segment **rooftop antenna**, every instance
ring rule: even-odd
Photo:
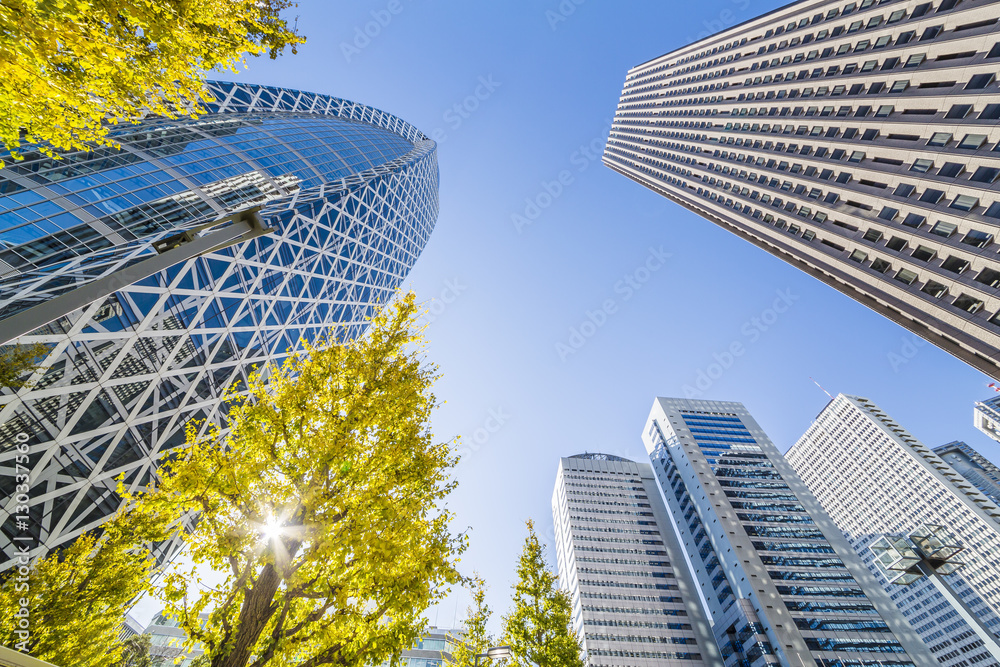
[[[811,377],[808,378],[813,381],[816,385],[821,390],[832,400],[835,398],[821,386],[816,380]]]

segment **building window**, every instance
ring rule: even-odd
[[[881,105],[878,109],[875,114],[876,117],[886,117],[893,113],[894,109],[894,105]]]
[[[936,189],[929,188],[919,197],[919,201],[931,204],[936,204],[944,197],[944,192]]]
[[[1000,286],[1000,271],[992,270],[994,269],[984,268],[975,278],[975,280],[994,288]]]
[[[920,291],[926,293],[935,298],[939,298],[947,293],[947,287],[944,285],[932,280],[929,280]]]
[[[952,106],[945,116],[945,118],[953,118],[958,119],[965,118],[971,111],[974,105],[968,104],[957,104]]]
[[[929,261],[935,257],[936,251],[926,246],[918,245],[911,255],[914,259],[925,262]]]
[[[987,104],[982,112],[978,116],[979,119],[986,119],[993,120],[1000,119],[1000,104]]]
[[[878,215],[879,218],[890,221],[894,220],[900,211],[896,208],[885,206]]]
[[[916,67],[923,63],[926,58],[926,54],[915,54],[908,57],[904,65],[905,68],[909,68]]]
[[[907,269],[901,269],[894,277],[895,279],[908,285],[912,284],[916,280],[918,276],[915,272],[913,272]]]
[[[864,240],[874,243],[877,243],[883,236],[882,232],[874,228],[873,228],[866,231],[865,235],[863,236]]]
[[[913,228],[918,228],[923,225],[926,220],[925,216],[914,213],[908,213],[902,223],[904,225]]]
[[[888,262],[880,258],[876,258],[870,267],[874,270],[879,273],[884,273],[891,269],[891,264]]]
[[[985,88],[992,83],[995,77],[996,76],[992,73],[975,74],[971,77],[969,82],[965,88],[966,90],[979,89]]]
[[[858,263],[863,263],[867,258],[867,253],[857,249],[850,254],[849,259]]]
[[[942,268],[948,271],[960,274],[969,267],[969,262],[962,258],[955,256],[949,256],[942,264]]]
[[[947,222],[939,221],[930,229],[931,233],[948,239],[957,229],[957,225]]]
[[[981,248],[986,247],[992,243],[993,235],[988,233],[973,229],[968,232],[962,240],[962,243]]]
[[[926,173],[929,169],[933,168],[934,164],[932,160],[928,159],[916,159],[911,167],[910,171],[921,173]]]
[[[938,175],[944,177],[956,177],[960,175],[964,172],[965,168],[963,164],[959,163],[947,162],[939,169]]]
[[[928,146],[941,147],[945,146],[952,140],[952,133],[935,132],[927,144]]]
[[[889,249],[895,251],[902,251],[907,245],[906,239],[899,237],[893,237],[887,242],[886,247]]]
[[[991,167],[986,167],[984,166],[977,169],[970,178],[970,181],[985,183],[993,183],[1000,174],[1000,169]]]
[[[958,148],[967,149],[978,149],[987,141],[987,135],[975,134],[967,134],[958,145]]]
[[[953,306],[970,313],[975,313],[981,309],[984,302],[972,296],[963,293],[955,299]]]
[[[958,195],[949,206],[952,208],[968,212],[974,210],[979,204],[979,199],[976,197],[968,195]]]

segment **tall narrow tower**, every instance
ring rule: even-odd
[[[714,666],[723,664],[695,583],[687,567],[649,465],[606,454],[583,454],[561,459],[552,500],[560,585],[571,594],[574,628],[580,638],[590,667],[626,667],[638,664],[649,667]]]
[[[847,541],[741,403],[656,398],[642,436],[682,544],[698,578],[727,665],[771,665],[835,667],[846,665],[915,665],[926,667],[937,664],[853,551]]]
[[[627,74],[603,160],[607,166],[821,280],[995,378],[1000,378],[1000,266],[995,239],[1000,223],[1000,151],[1000,102],[997,73],[1000,62],[1000,4],[987,0],[800,0],[634,67]],[[737,276],[743,267],[719,267]]]
[[[975,664],[996,665],[996,658],[987,655],[971,629],[925,578],[905,588],[887,582],[869,550],[869,545],[885,534],[908,533],[921,524],[943,525],[965,550],[956,558],[965,566],[947,578],[950,586],[994,635],[1000,630],[1000,508],[972,482],[953,469],[939,454],[924,445],[867,398],[840,394],[820,413],[812,425],[785,456],[891,597],[942,666],[960,666],[977,657]]]

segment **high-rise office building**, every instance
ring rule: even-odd
[[[7,560],[22,546],[39,555],[97,527],[119,506],[115,478],[124,474],[127,488],[141,488],[154,480],[157,457],[185,441],[184,425],[194,419],[223,424],[226,408],[220,397],[227,386],[244,382],[253,365],[263,369],[280,362],[290,350],[334,326],[342,340],[358,336],[377,307],[391,298],[426,244],[439,212],[436,144],[407,122],[377,109],[328,96],[247,84],[211,83],[208,113],[196,119],[151,118],[110,132],[120,146],[63,153],[58,161],[26,148],[22,162],[6,157],[0,187],[0,330],[16,330],[11,322],[46,321],[14,340],[50,346],[29,387],[16,391],[0,389],[0,439],[7,444],[0,453],[0,549]],[[45,309],[69,299],[73,307],[50,322]],[[168,265],[131,283],[139,269],[159,262]],[[101,285],[114,289],[91,303],[88,296]],[[28,478],[29,491],[14,490]]]
[[[984,651],[975,633],[925,577],[908,587],[889,583],[868,547],[882,536],[908,533],[923,523],[941,525],[966,549],[955,558],[966,565],[946,579],[949,586],[994,635],[1000,626],[1000,508],[939,455],[918,440],[868,399],[840,394],[820,414],[807,431],[785,456],[893,600],[941,665],[948,667],[970,664],[994,665],[998,662]]]
[[[464,628],[448,629],[431,626],[421,638],[410,648],[402,651],[398,661],[387,661],[380,667],[442,667],[453,662],[453,653],[460,644],[464,636]]]
[[[1000,4],[987,0],[800,0],[634,67],[628,73],[603,158],[604,164],[830,285],[990,375],[1000,378],[1000,261],[994,239],[1000,220],[1000,198],[996,184],[1000,169],[1000,99],[996,77],[1000,59]]]
[[[976,403],[974,410],[974,423],[975,427],[996,441],[1000,442],[1000,396],[996,396]]]
[[[685,552],[691,563],[713,621],[713,630],[728,666],[755,667],[765,665],[836,667],[937,665],[828,516],[742,404],[733,402],[656,398],[642,436]]]
[[[935,448],[933,451],[995,504],[1000,505],[1000,469],[974,449],[962,441],[955,441]]]
[[[622,667],[638,665],[649,667],[720,665],[721,660],[708,619],[701,604],[697,586],[687,566],[649,465],[610,455],[593,453],[561,458],[552,501],[560,585],[572,596],[572,624],[582,643],[588,667]]]

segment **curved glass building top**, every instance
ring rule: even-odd
[[[389,114],[340,99],[295,91],[214,81],[208,87],[216,101],[207,105],[208,114],[198,119],[153,117],[112,131],[110,135],[120,146],[61,153],[58,160],[27,147],[20,162],[0,154],[7,165],[0,174],[0,275],[21,271],[123,243],[197,220],[208,220],[221,209],[273,199],[297,190],[335,182],[402,158],[427,138],[410,125]]]
[[[596,453],[587,453],[579,454],[567,457],[573,459],[600,460],[604,461],[621,462],[633,462],[628,459],[619,456],[594,452]]]
[[[33,154],[0,170],[0,321],[61,295],[75,309],[15,340],[50,346],[29,386],[16,392],[0,387],[0,441],[28,444],[28,464],[14,447],[0,450],[0,571],[11,566],[10,555],[25,546],[36,556],[99,527],[120,506],[116,479],[122,474],[130,490],[153,484],[161,454],[185,443],[185,425],[192,420],[225,426],[226,408],[220,397],[229,385],[245,383],[252,367],[271,368],[301,344],[332,329],[341,340],[359,336],[378,307],[390,300],[427,243],[438,214],[438,171],[435,144],[407,122],[376,109],[328,96],[244,84],[211,83],[215,100],[201,119],[152,119],[114,130],[122,148],[69,152],[60,161]],[[232,213],[257,206],[266,234],[242,236],[233,244],[164,259],[163,250],[181,233],[202,240],[229,225]],[[27,465],[31,482],[25,521],[24,504],[15,502],[16,476]],[[118,291],[89,302],[75,295],[98,279]],[[171,265],[140,280],[130,269],[154,257]],[[179,544],[162,544],[158,555],[168,557]]]

